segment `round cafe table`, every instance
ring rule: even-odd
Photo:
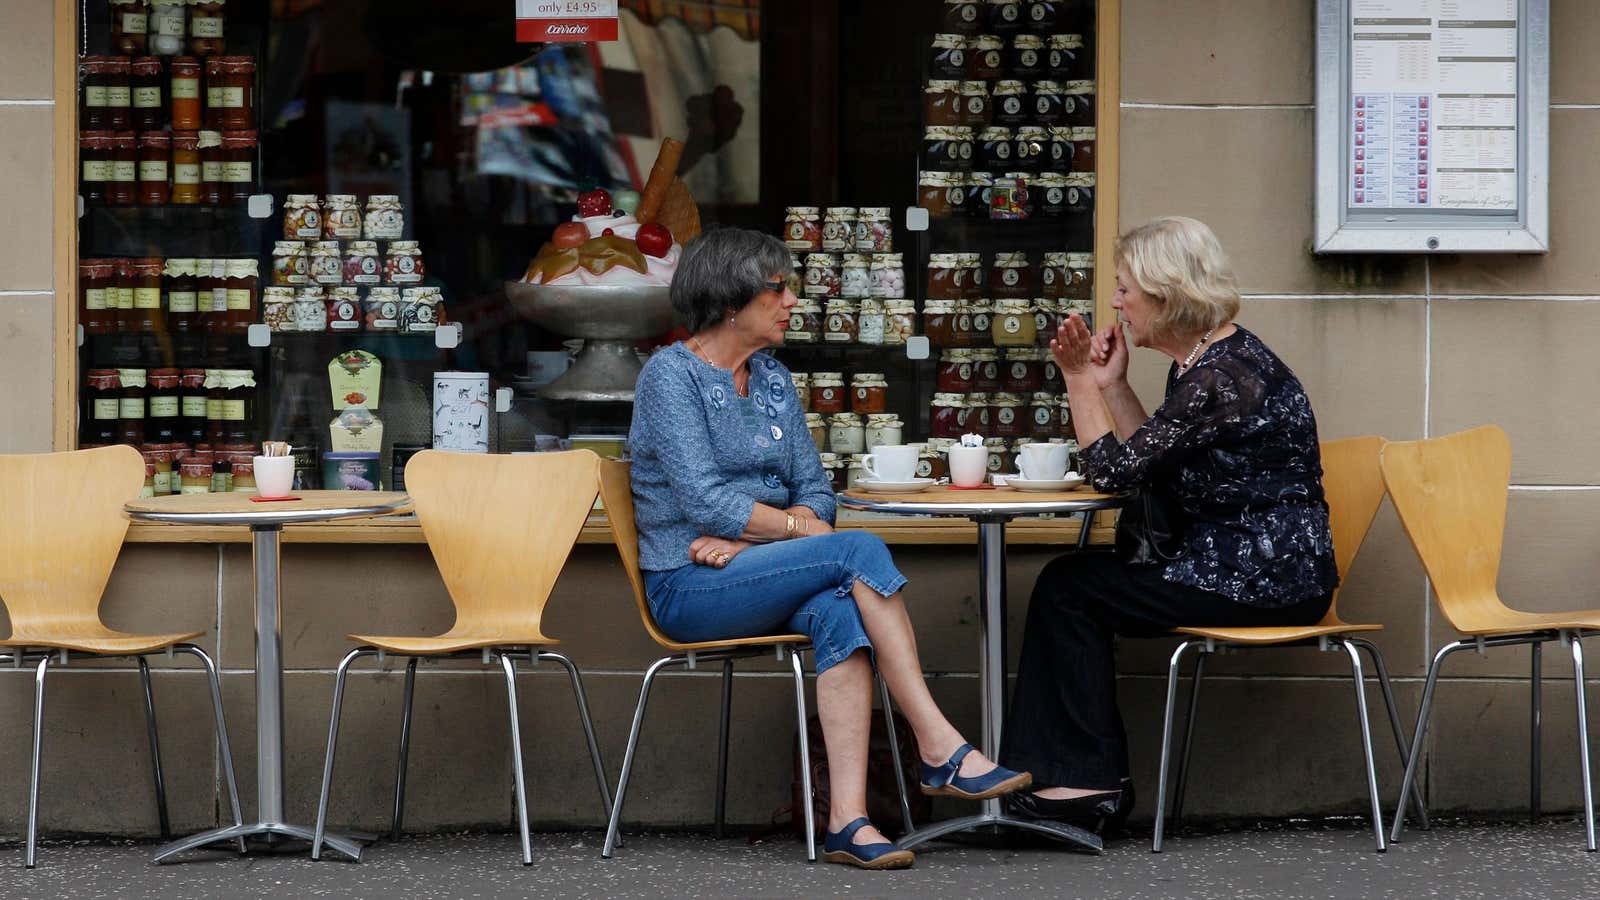
[[[134,521],[207,526],[250,526],[255,586],[256,687],[258,804],[256,821],[209,830],[169,843],[155,851],[155,862],[177,853],[216,842],[259,836],[313,840],[313,829],[284,821],[284,763],[280,591],[280,538],[283,525],[384,516],[410,511],[410,499],[403,493],[344,491],[300,491],[297,500],[256,502],[246,493],[185,494],[138,500],[125,505],[125,513]],[[356,858],[361,847],[348,838],[327,835],[326,843]]]
[[[939,485],[918,493],[892,494],[850,490],[839,495],[839,504],[847,508],[895,515],[969,518],[978,524],[980,667],[982,735],[981,751],[998,762],[1006,703],[1006,656],[1005,527],[1010,519],[1047,514],[1089,513],[1122,506],[1124,497],[1081,490],[1043,493],[1004,488],[962,490]],[[1100,837],[1070,825],[1012,817],[1003,813],[999,798],[981,801],[978,814],[932,824],[901,838],[897,844],[906,848],[943,836],[987,826],[1006,826],[1041,832],[1098,851],[1104,849]],[[1085,515],[1078,537],[1078,547],[1087,545],[1091,516]]]

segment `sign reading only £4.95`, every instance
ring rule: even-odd
[[[614,41],[618,39],[618,0],[516,0],[517,26],[516,38],[520,42],[587,42]]]

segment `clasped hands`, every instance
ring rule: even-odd
[[[729,539],[713,536],[702,536],[690,543],[689,554],[691,561],[697,564],[724,569],[740,552],[756,545],[754,541]],[[785,510],[785,513],[809,520],[806,524],[807,530],[805,537],[828,533],[833,530],[827,523],[820,520],[814,510],[804,506],[796,506]]]
[[[1126,381],[1128,364],[1128,351],[1126,337],[1119,324],[1106,327],[1092,334],[1080,315],[1073,313],[1062,322],[1050,344],[1051,353],[1064,376],[1090,374],[1099,388],[1106,389]]]

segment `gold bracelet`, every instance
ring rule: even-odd
[[[791,513],[786,513],[786,524],[785,539],[791,539],[796,536],[797,528],[796,516]]]

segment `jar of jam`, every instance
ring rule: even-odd
[[[827,252],[840,252],[851,248],[853,244],[857,214],[857,209],[853,207],[831,207],[826,210],[822,223],[822,249]]]
[[[209,399],[219,400],[219,417],[221,425],[221,444],[254,444],[253,423],[255,419],[256,385],[253,371],[246,369],[219,369],[208,370],[206,384]]]
[[[132,280],[132,304],[131,315],[124,319],[122,331],[146,334],[166,333],[165,315],[161,305],[164,262],[162,258],[138,258],[127,262]]]
[[[1036,199],[1036,214],[1046,218],[1062,218],[1070,213],[1067,195],[1067,180],[1069,176],[1058,172],[1049,172],[1035,176],[1035,188],[1029,193]]]
[[[919,180],[918,205],[926,210],[931,218],[943,218],[961,213],[966,199],[964,187],[965,179],[960,171],[937,171],[930,170],[921,172]]]
[[[1082,215],[1092,213],[1094,208],[1094,198],[1096,175],[1092,173],[1074,172],[1067,176],[1066,208],[1069,214]]]
[[[403,237],[404,225],[403,208],[398,195],[371,195],[368,199],[363,220],[363,237],[368,240],[398,240]]]
[[[254,453],[247,454],[235,454],[232,462],[233,474],[231,490],[238,493],[253,494],[258,490],[254,474]]]
[[[109,0],[110,12],[110,29],[111,47],[116,53],[124,55],[140,55],[148,51],[148,6],[146,0]]]
[[[181,494],[210,493],[213,475],[213,462],[196,457],[186,457],[179,465]]]
[[[987,218],[993,190],[994,180],[991,174],[987,172],[975,171],[968,173],[964,181],[964,201],[961,213],[970,218]]]
[[[930,54],[929,70],[934,77],[958,78],[965,74],[966,66],[967,36],[957,33],[938,33],[933,36]]]
[[[170,119],[175,131],[196,131],[203,126],[201,95],[201,61],[193,57],[177,56],[170,61],[170,78],[168,94],[170,105]]]
[[[286,197],[283,214],[283,238],[287,241],[316,241],[322,237],[322,215],[317,196],[313,194],[291,194]]]
[[[1031,307],[1026,299],[1007,299],[997,302],[991,326],[992,343],[998,347],[1031,347],[1035,345],[1037,330]]]
[[[791,372],[791,382],[794,387],[799,408],[803,412],[810,412],[810,374],[805,372]]]
[[[219,55],[226,51],[225,42],[224,0],[190,0],[192,7],[189,28],[189,51],[196,56],[206,57]]]
[[[1056,425],[1057,433],[1064,437],[1074,433],[1070,424],[1070,410],[1069,397],[1065,392],[1057,396],[1057,416]]]
[[[108,132],[85,131],[80,134],[79,145],[81,172],[79,191],[86,205],[102,205],[108,202],[108,187],[112,167],[111,156],[112,135]]]
[[[324,285],[337,285],[343,283],[343,262],[340,255],[340,243],[336,241],[319,241],[311,243],[308,259],[308,276],[311,281]]]
[[[990,417],[992,433],[998,437],[1014,439],[1028,435],[1029,431],[1024,401],[1021,396],[1011,393],[995,393],[990,396]]]
[[[1044,384],[1044,356],[1045,352],[1034,347],[1007,350],[1001,365],[1001,389],[1009,393],[1028,395],[1041,390]]]
[[[174,132],[171,136],[172,183],[168,202],[177,205],[192,205],[200,203],[202,199],[201,176],[201,161],[198,145],[198,134],[194,132]]]
[[[1062,81],[1089,79],[1093,77],[1093,68],[1085,51],[1085,44],[1082,34],[1051,34],[1047,41],[1048,46],[1047,63],[1048,73],[1053,80]]]
[[[820,251],[822,247],[822,229],[820,209],[816,207],[788,207],[786,211],[785,226],[785,244],[789,249],[799,251]]]
[[[227,187],[224,181],[222,139],[220,131],[197,131],[197,146],[201,161],[201,204],[214,206],[221,205],[229,194]]]
[[[827,447],[827,424],[825,419],[821,414],[807,412],[805,416],[806,427],[819,453],[825,451]]]
[[[1043,126],[1056,126],[1064,123],[1065,113],[1066,92],[1058,82],[1046,80],[1035,81],[1032,86],[1034,122]]]
[[[960,266],[960,255],[955,253],[934,253],[929,256],[925,297],[930,301],[956,301],[966,296],[964,287],[967,277],[967,271]]]
[[[328,296],[320,285],[302,285],[294,293],[294,331],[328,331]]]
[[[1038,126],[1022,126],[1016,130],[1015,150],[1013,156],[1015,167],[1022,172],[1031,174],[1039,171],[1043,168],[1045,157],[1049,148],[1049,139],[1045,128]]]
[[[981,254],[964,252],[957,255],[958,265],[966,273],[961,282],[964,298],[975,299],[984,296],[986,283]]]
[[[295,302],[295,286],[275,284],[262,289],[262,320],[272,332],[293,332],[297,330]]]
[[[861,299],[857,319],[857,342],[863,345],[878,346],[885,343],[885,311],[883,301],[869,297]]]
[[[840,271],[840,298],[858,300],[870,296],[870,261],[867,255],[859,253],[848,253],[843,255]]]
[[[383,268],[379,260],[376,242],[357,240],[349,243],[342,263],[343,279],[346,284],[371,285],[379,284],[383,279]]]
[[[1062,123],[1075,127],[1091,127],[1096,124],[1095,97],[1095,82],[1091,80],[1076,80],[1066,82],[1063,97],[1063,112]]]
[[[989,454],[987,465],[989,474],[1003,474],[1015,471],[1016,456],[1010,446],[1010,441],[1003,437],[987,437],[983,443]]]
[[[138,140],[139,157],[137,170],[139,204],[145,206],[166,206],[170,198],[169,172],[172,158],[172,137],[165,132],[153,131],[141,135]]]
[[[857,373],[852,375],[850,387],[850,408],[853,413],[865,415],[885,413],[888,387],[884,373]]]
[[[984,25],[983,4],[982,0],[944,0],[944,27],[946,31],[969,35],[978,33]]]
[[[1024,21],[1026,27],[1038,34],[1047,34],[1054,30],[1060,22],[1064,0],[1025,0]]]
[[[823,339],[825,343],[856,343],[858,338],[858,324],[859,304],[853,301],[841,299],[832,299],[827,303],[825,311]]]
[[[949,447],[955,443],[953,440],[933,438],[921,447],[915,477],[932,479],[937,481],[948,476],[948,470],[945,457]]]
[[[1049,392],[1040,391],[1032,393],[1027,412],[1029,431],[1029,436],[1037,440],[1050,438],[1059,435],[1058,414],[1058,403],[1056,395]]]
[[[325,198],[322,210],[322,230],[321,239],[326,240],[351,240],[360,239],[362,232],[361,215],[356,196],[347,194],[334,194]]]
[[[1087,328],[1092,332],[1094,328],[1094,301],[1088,297],[1083,299],[1070,299],[1062,301],[1061,312],[1063,318],[1069,315],[1076,314],[1084,321]],[[1052,371],[1054,364],[1052,359],[1047,365],[1047,378],[1053,378]]]
[[[840,276],[838,259],[835,255],[824,253],[813,253],[806,256],[805,296],[815,298],[832,299],[840,296]]]
[[[991,429],[991,418],[988,393],[973,393],[965,396],[959,420],[964,433],[975,433],[987,436]]]
[[[951,170],[964,170],[971,167],[974,149],[973,145],[974,131],[969,127],[931,126],[925,129],[921,162],[924,169]]]
[[[227,131],[221,135],[221,175],[223,183],[222,199],[227,202],[242,202],[248,199],[254,191],[257,138],[255,131]]]
[[[1002,384],[997,350],[986,348],[972,350],[973,366],[973,391],[986,393],[1001,390]]]
[[[846,484],[847,490],[854,489],[861,480],[866,478],[865,463],[865,453],[859,454],[850,454],[846,460],[847,472]]]
[[[308,283],[309,266],[306,243],[299,240],[287,240],[274,242],[272,284],[296,286]]]
[[[420,284],[425,274],[424,262],[417,241],[392,241],[388,244],[385,265],[385,279],[386,283],[402,286]]]
[[[166,109],[163,99],[163,75],[160,60],[155,57],[137,57],[130,62],[130,90],[131,126],[134,130],[142,132],[160,131],[165,125]]]
[[[222,334],[226,329],[227,320],[225,274],[225,261],[218,259],[200,258],[195,260],[195,279],[199,317],[203,333],[210,335]]]
[[[886,301],[884,308],[884,344],[890,346],[903,346],[915,333],[916,310],[913,301],[902,299]]]
[[[980,298],[966,302],[965,309],[971,314],[969,345],[976,347],[988,347],[992,345],[991,329],[994,315],[994,306],[987,298]]]
[[[205,379],[205,369],[189,368],[181,370],[179,387],[180,397],[180,413],[181,419],[179,440],[191,447],[205,442],[207,426],[207,392],[204,385]]]
[[[823,321],[823,311],[821,305],[811,299],[803,299],[791,309],[789,327],[785,335],[785,344],[814,344],[821,340]]]
[[[971,392],[974,388],[975,366],[973,350],[955,349],[941,353],[936,375],[936,390],[940,392],[959,394]]]
[[[962,300],[955,305],[954,325],[951,334],[951,345],[960,348],[967,348],[972,346],[974,342],[972,323],[972,312],[970,301]]]
[[[1049,150],[1045,164],[1045,168],[1051,171],[1065,173],[1072,170],[1074,150],[1073,129],[1061,126],[1055,126],[1048,129],[1049,141]]]
[[[1036,347],[1043,349],[1048,349],[1052,340],[1056,337],[1060,322],[1057,301],[1042,297],[1035,299],[1033,309],[1036,328]]]
[[[165,446],[181,441],[179,370],[174,368],[149,369],[147,396],[148,421],[146,428],[146,441],[151,444]]]
[[[80,443],[84,446],[105,446],[117,443],[120,417],[120,385],[116,369],[89,369],[86,374]]]
[[[148,52],[160,56],[173,56],[183,52],[186,32],[185,0],[150,0],[151,11],[148,22]]]
[[[996,83],[993,93],[993,124],[1014,127],[1030,123],[1033,115],[1032,104],[1025,82],[1018,80],[1001,80]]]
[[[1096,165],[1096,153],[1097,131],[1094,127],[1078,127],[1071,130],[1072,135],[1073,151],[1071,162],[1071,172],[1094,173]]]
[[[1045,352],[1041,358],[1043,367],[1043,384],[1048,387],[1060,384],[1060,372],[1052,354]],[[1092,316],[1085,319],[1087,325],[1092,326]]]
[[[258,259],[228,259],[225,265],[227,316],[227,332],[242,333],[259,320],[259,302],[260,292]]]
[[[1063,255],[1066,268],[1066,279],[1059,297],[1063,298],[1088,300],[1093,298],[1094,269],[1095,263],[1093,253],[1068,253]]]
[[[980,168],[992,170],[1002,170],[1012,163],[1013,141],[1013,131],[1007,127],[994,126],[982,130],[978,135],[977,143],[978,163]]]
[[[956,346],[954,335],[956,323],[956,305],[954,301],[929,299],[924,305],[922,331],[932,347],[943,348]]]
[[[206,64],[208,77],[206,95],[208,110],[216,127],[225,131],[240,131],[254,129],[254,93],[255,59],[249,56],[211,57]]]
[[[102,57],[105,76],[104,127],[117,131],[132,129],[131,74],[131,63],[127,57]]]
[[[875,253],[872,258],[869,271],[869,296],[885,299],[896,299],[905,297],[905,279],[902,253]]]
[[[1045,70],[1045,39],[1036,34],[1018,34],[1011,39],[1011,50],[1009,58],[1009,68],[1012,75],[1020,79],[1030,80],[1039,77]]]
[[[997,34],[1012,35],[1021,31],[1024,23],[1022,0],[987,0],[989,30]]]
[[[108,303],[108,293],[112,290],[116,272],[115,261],[103,259],[82,259],[79,263],[79,322],[86,334],[101,335],[115,333],[118,327],[114,296]]]
[[[930,423],[930,437],[935,438],[955,439],[964,434],[965,414],[964,394],[948,392],[939,392],[934,394],[931,400]]]
[[[856,222],[853,245],[856,252],[883,254],[893,252],[893,230],[889,207],[861,207]]]
[[[140,368],[125,368],[116,370],[120,388],[118,394],[119,407],[117,433],[117,442],[138,447],[144,443],[147,413],[146,401],[147,391],[147,370]]]
[[[135,204],[138,193],[138,151],[136,137],[132,132],[120,132],[112,135],[110,145],[110,173],[106,189],[106,201],[109,206],[130,206]]]
[[[855,414],[846,412],[830,415],[829,420],[829,450],[835,454],[853,454],[865,452],[865,431],[863,418]]]
[[[820,453],[819,458],[822,468],[829,478],[832,489],[836,492],[846,490],[847,476],[846,464],[835,453]]]
[[[969,39],[967,55],[968,59],[967,78],[974,80],[993,80],[1005,76],[1004,41],[999,35],[985,34]]]
[[[1038,294],[1042,297],[1054,300],[1064,296],[1069,277],[1067,260],[1068,254],[1061,252],[1046,252],[1043,257],[1043,263],[1039,272],[1039,287]]]
[[[846,393],[842,372],[813,372],[811,379],[810,411],[824,415],[832,415],[845,411]]]
[[[111,57],[95,55],[81,56],[78,64],[79,82],[79,127],[84,132],[110,128],[106,116],[107,72],[107,62]]]
[[[980,80],[968,80],[961,82],[959,90],[961,98],[963,124],[968,127],[977,128],[987,127],[991,119],[990,103],[987,82]]]
[[[399,326],[399,313],[400,295],[398,289],[391,287],[371,287],[367,292],[363,302],[365,328],[369,331],[397,331]]]
[[[987,285],[991,295],[997,299],[1031,298],[1035,294],[1033,273],[1027,253],[1012,251],[995,253]]]
[[[797,254],[791,254],[793,261],[792,267],[787,277],[787,289],[797,297],[803,296],[804,286],[804,264]]]
[[[965,124],[960,101],[959,80],[934,79],[927,82],[924,88],[923,99],[924,126],[940,126],[953,127]]]
[[[437,329],[441,315],[442,291],[436,287],[420,286],[401,289],[400,316],[400,333],[434,333]]]
[[[358,288],[351,286],[332,287],[328,292],[326,309],[330,331],[359,331],[362,326],[362,307]]]
[[[903,441],[903,422],[897,414],[889,413],[867,414],[865,433],[866,448],[869,452],[875,447],[889,445],[900,445]]]

